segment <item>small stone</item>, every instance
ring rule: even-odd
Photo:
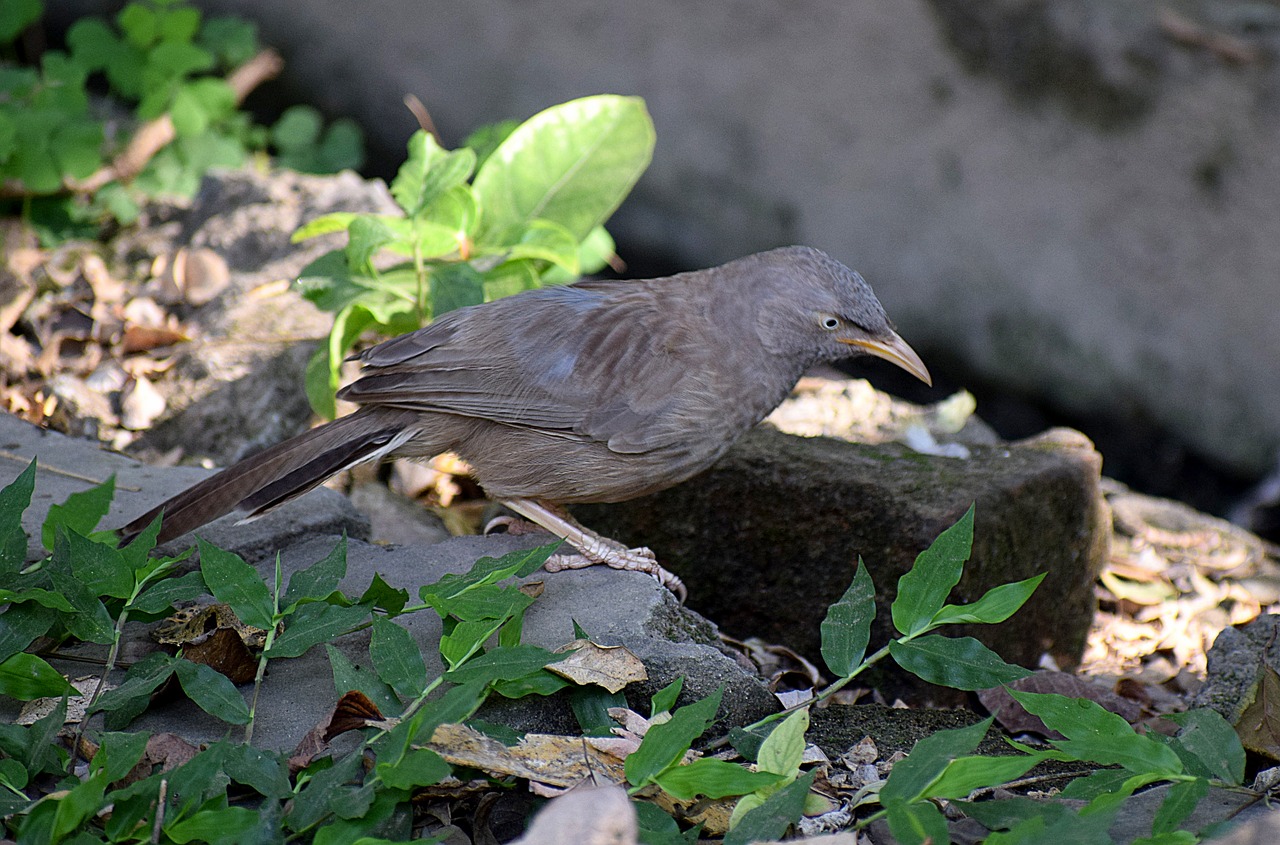
[[[165,399],[146,377],[138,376],[121,391],[121,425],[128,430],[139,431],[149,428],[153,422],[165,412],[167,404]]]

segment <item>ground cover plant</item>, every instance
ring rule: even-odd
[[[278,560],[270,584],[240,558],[202,542],[199,568],[184,567],[184,558],[151,557],[156,526],[122,549],[96,527],[111,500],[110,482],[51,508],[41,531],[47,556],[28,564],[21,515],[29,504],[36,470],[34,462],[0,494],[0,598],[0,694],[22,700],[51,697],[48,713],[25,724],[0,724],[0,811],[9,834],[21,842],[407,841],[412,832],[411,797],[458,776],[508,789],[518,778],[465,765],[448,738],[466,730],[503,738],[514,750],[536,738],[471,719],[487,696],[544,695],[575,686],[570,663],[587,638],[558,653],[519,642],[522,618],[535,593],[508,582],[534,573],[554,547],[517,552],[419,588],[417,603],[376,576],[360,597],[336,590],[345,572],[345,543],[283,583]],[[1174,784],[1143,844],[1198,842],[1195,833],[1177,829],[1213,783],[1238,786],[1244,777],[1244,753],[1230,725],[1209,710],[1183,714],[1179,735],[1143,734],[1088,700],[1013,691],[1014,698],[1064,737],[1037,748],[1009,741],[1006,755],[974,754],[992,719],[925,737],[879,781],[848,802],[854,828],[885,818],[902,843],[947,842],[944,804],[989,826],[992,843],[1038,842],[1070,831],[1074,841],[1108,843],[1107,828],[1129,794],[1153,783]],[[645,843],[675,843],[715,834],[732,844],[780,838],[807,813],[831,809],[813,787],[821,768],[803,765],[810,701],[745,728],[723,729],[719,693],[680,706],[679,680],[656,693],[620,759],[594,773],[618,778],[633,796]],[[874,588],[861,561],[852,585],[823,621],[823,658],[837,680],[816,695],[825,699],[886,656],[928,681],[962,689],[984,689],[1027,675],[975,641],[934,633],[956,622],[998,623],[1016,611],[1038,586],[1039,577],[993,589],[968,606],[946,604],[972,546],[973,509],[926,550],[903,578],[891,613],[899,637],[867,656]],[[291,658],[360,627],[372,627],[367,661],[357,666],[329,644],[336,709],[327,734],[359,730],[358,748],[340,755],[324,741],[302,757],[267,752],[251,745],[256,701],[267,662]],[[125,621],[153,619],[205,593],[263,633],[256,669],[241,687],[185,654],[155,652],[134,663],[114,689],[101,683],[115,662]],[[238,734],[168,758],[156,748],[181,741],[127,730],[164,684],[175,684],[206,712],[238,728]],[[975,792],[1017,779],[1046,759],[1084,762],[1092,768],[1063,793],[1086,801],[1081,809],[1031,799],[968,800]],[[46,659],[73,639],[101,645],[102,674],[80,697],[88,714],[102,714],[102,725],[66,724],[74,690]],[[430,677],[417,642],[393,619],[411,613],[435,613],[442,619],[442,673]],[[590,701],[626,699],[582,686],[575,706],[585,733],[562,742],[583,744],[599,728]],[[689,827],[685,812],[698,799],[724,807],[723,819]],[[699,755],[729,745],[739,752]]]

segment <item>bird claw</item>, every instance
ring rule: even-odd
[[[631,549],[620,547],[609,550],[613,554],[605,553],[589,556],[580,552],[553,555],[543,564],[544,571],[553,572],[585,568],[602,564],[621,571],[632,571],[648,574],[675,595],[680,604],[684,604],[687,598],[687,589],[680,578],[657,563],[656,557],[652,551],[646,547]]]

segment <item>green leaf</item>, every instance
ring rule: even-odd
[[[537,671],[545,666],[566,659],[572,652],[557,653],[532,645],[518,645],[497,648],[470,660],[445,675],[445,680],[452,683],[459,684],[475,680],[495,681],[500,680],[513,680]]]
[[[107,481],[88,490],[71,494],[64,504],[52,504],[42,527],[42,541],[46,549],[52,550],[56,528],[63,527],[85,536],[91,534],[109,509],[114,493],[115,481],[114,474]]]
[[[483,279],[469,264],[448,264],[437,267],[431,272],[430,281],[431,310],[435,319],[457,308],[484,303],[485,294]]]
[[[666,792],[680,800],[692,800],[700,795],[713,799],[745,794],[786,782],[786,777],[767,771],[753,772],[738,764],[712,758],[703,758],[686,765],[679,765],[668,768],[655,777],[654,781]]]
[[[463,140],[462,145],[475,151],[478,159],[478,164],[483,164],[492,153],[520,124],[514,120],[504,120],[482,126],[474,131]]]
[[[158,36],[158,24],[155,11],[139,2],[131,2],[117,15],[116,22],[130,42],[139,47],[147,47],[153,44]]]
[[[476,586],[464,593],[444,599],[431,592],[433,585],[422,588],[422,597],[441,617],[451,617],[464,621],[504,619],[520,613],[533,603],[533,598],[513,587],[502,587],[485,584]]]
[[[206,589],[201,572],[193,571],[180,576],[165,578],[155,583],[144,590],[136,601],[132,604],[132,608],[142,614],[160,614],[177,604],[191,600],[205,593]]]
[[[592,685],[574,688],[570,694],[570,705],[576,719],[584,735],[589,736],[612,736],[612,728],[617,725],[607,712],[611,707],[627,707],[626,698],[622,691],[611,693],[600,687]]]
[[[1204,771],[1194,772],[1202,776],[1214,778],[1228,785],[1239,785],[1243,782],[1246,762],[1245,753],[1235,729],[1216,711],[1204,708],[1164,717],[1180,725],[1182,729],[1172,740],[1172,746],[1186,764],[1189,757]]]
[[[427,672],[422,655],[415,640],[402,626],[376,615],[373,619],[373,629],[370,647],[370,654],[379,677],[390,685],[401,697],[411,700],[420,695],[427,685]]]
[[[109,545],[86,538],[72,529],[68,537],[71,567],[75,575],[87,589],[100,596],[108,596],[116,598],[129,598],[133,593],[135,579],[132,570],[119,551]]]
[[[0,663],[0,694],[21,700],[28,701],[43,697],[57,697],[66,694],[75,696],[76,692],[62,675],[44,660],[32,654],[17,653]]]
[[[896,629],[905,636],[917,634],[927,629],[935,616],[942,608],[947,597],[960,579],[964,564],[972,551],[974,508],[972,504],[961,519],[941,533],[931,546],[918,555],[912,568],[899,579],[897,595],[891,607],[892,620]]]
[[[926,635],[906,642],[894,641],[890,643],[890,654],[900,666],[928,682],[963,690],[981,690],[1012,682],[1033,674],[1030,670],[1007,663],[980,642],[970,637],[954,638],[935,635]]]
[[[371,606],[386,611],[387,617],[392,618],[400,614],[408,601],[409,595],[407,590],[391,587],[379,574],[375,572],[369,586],[359,598],[358,604]]]
[[[1131,776],[1129,771],[1118,769],[1100,769],[1087,776],[1075,779],[1065,786],[1060,793],[1061,797],[1088,801],[1100,795],[1117,791],[1122,783]]]
[[[110,643],[114,638],[113,621],[97,594],[86,586],[74,573],[71,564],[70,542],[65,529],[60,529],[55,537],[53,555],[46,561],[44,570],[55,590],[61,593],[75,609],[74,613],[61,616],[62,623],[73,636],[89,642]]]
[[[1102,736],[1052,741],[1053,747],[1077,760],[1089,761],[1103,765],[1119,765],[1133,773],[1155,775],[1157,780],[1182,774],[1182,762],[1170,748],[1148,738],[1135,733],[1128,737],[1106,737]]]
[[[43,589],[31,587],[19,590],[12,590],[0,588],[0,603],[6,602],[16,604],[27,602],[33,602],[47,608],[69,613],[74,612],[74,609],[62,594]]]
[[[494,681],[491,685],[492,691],[506,698],[516,699],[531,695],[548,696],[570,686],[570,682],[544,669],[540,669],[533,672],[514,679]]]
[[[1048,757],[1044,754],[1020,755],[1006,756],[975,756],[959,757],[951,760],[938,778],[924,791],[923,798],[964,799],[976,789],[997,786],[1019,778]]]
[[[379,709],[383,715],[392,716],[401,713],[403,705],[389,685],[375,674],[356,665],[331,644],[325,644],[333,674],[335,690],[339,696],[351,691],[359,691],[369,698]]]
[[[467,573],[461,575],[447,574],[434,584],[424,586],[419,590],[422,600],[429,603],[441,613],[453,613],[451,601],[478,587],[495,584],[509,577],[524,577],[538,570],[559,547],[560,542],[526,550],[516,550],[498,559],[482,556]]]
[[[269,658],[289,658],[299,656],[315,645],[332,639],[358,626],[369,617],[369,608],[359,605],[347,607],[322,603],[310,603],[300,606],[298,610],[286,618],[284,631],[264,654]]]
[[[1092,761],[1105,765],[1119,765],[1138,774],[1151,773],[1177,775],[1183,771],[1182,761],[1172,749],[1136,732],[1123,718],[1084,698],[1069,698],[1061,695],[1025,692],[1011,689],[1010,693],[1027,711],[1039,717],[1047,727],[1064,735],[1068,739],[1052,742],[1054,747],[1079,759]]]
[[[12,656],[24,651],[36,638],[46,633],[57,617],[53,611],[35,603],[27,603],[9,607],[0,617],[0,660],[7,660]]]
[[[0,5],[0,44],[11,42],[29,26],[39,19],[44,9],[40,0],[4,0]]]
[[[535,263],[529,260],[519,260],[505,262],[483,274],[483,282],[485,301],[492,301],[527,290],[535,289],[541,286],[541,280],[534,267]]]
[[[147,73],[154,73],[161,78],[173,79],[212,69],[214,62],[213,56],[207,51],[191,43],[175,42],[170,41],[158,44],[147,53]]]
[[[71,789],[58,800],[50,840],[56,843],[74,831],[101,809],[106,785],[105,775],[96,774]]]
[[[351,212],[333,212],[313,219],[309,221],[294,232],[290,239],[290,243],[298,243],[308,239],[327,234],[347,231],[350,224],[358,215]],[[303,275],[308,274],[305,269]],[[329,252],[330,256],[335,254]]]
[[[578,241],[570,231],[554,221],[542,219],[536,219],[531,221],[516,241],[503,248],[502,252],[511,259],[528,259],[548,262],[562,269],[572,277],[576,277],[580,271],[578,256]]]
[[[651,699],[651,719],[661,713],[670,712],[674,707],[683,688],[684,676],[677,676],[675,680],[655,693]]]
[[[808,708],[804,708],[789,715],[764,739],[757,752],[756,759],[759,769],[792,779],[798,775],[805,746],[805,735],[810,723]]]
[[[37,466],[34,458],[17,477],[0,491],[0,577],[4,578],[6,583],[25,566],[27,550],[27,537],[22,525],[22,515],[29,507],[34,489]]]
[[[199,28],[200,20],[200,12],[192,8],[180,6],[164,10],[158,18],[159,31],[161,39],[169,41],[191,41],[195,36]]]
[[[146,708],[154,691],[162,685],[173,673],[178,660],[162,652],[153,652],[130,667],[122,684],[116,688],[108,690],[99,697],[94,709],[107,712],[106,727],[110,730],[117,730],[126,726]]]
[[[616,256],[616,245],[613,238],[602,225],[592,230],[580,243],[578,257],[579,269],[582,274],[591,274],[599,272],[609,265]]]
[[[711,695],[698,701],[676,710],[668,721],[651,726],[637,750],[626,758],[624,769],[628,782],[634,787],[640,787],[650,782],[665,769],[676,764],[690,748],[693,742],[705,732],[715,719],[723,694],[722,688]]]
[[[282,151],[296,150],[316,144],[320,136],[323,125],[323,120],[318,110],[313,107],[305,105],[293,105],[286,109],[270,130],[270,142]]]
[[[880,792],[880,802],[885,808],[900,807],[919,801],[953,760],[971,753],[977,748],[993,721],[993,716],[963,728],[938,731],[916,742],[906,758],[895,764]]]
[[[888,809],[887,822],[895,840],[903,845],[922,845],[949,842],[950,837],[945,818],[937,806],[928,802],[921,802],[904,805],[896,805]]]
[[[605,221],[620,204],[651,160],[655,129],[640,98],[603,95],[575,100],[547,109],[519,126],[489,155],[473,179],[473,190],[485,212],[477,243],[497,246],[512,240],[535,219],[544,218],[565,227],[578,241]]]
[[[191,842],[209,843],[213,845],[243,841],[241,837],[256,826],[259,815],[257,811],[243,807],[226,807],[218,809],[202,810],[184,819],[163,827],[167,837],[180,845]]]
[[[293,792],[286,761],[283,755],[271,753],[243,743],[224,742],[225,746],[222,769],[234,781],[251,787],[262,795],[279,800],[287,799]]]
[[[352,220],[348,227],[348,243],[344,250],[349,269],[353,272],[371,276],[376,273],[371,260],[381,249],[396,241],[401,235],[386,221],[374,215],[361,215]]]
[[[947,604],[932,619],[934,625],[966,623],[976,623],[993,624],[1004,621],[1023,606],[1046,576],[1046,572],[1028,579],[999,586],[991,589],[976,602],[960,606]]]
[[[465,182],[471,175],[476,165],[477,157],[475,151],[465,148],[450,152],[443,149],[429,133],[419,129],[411,138],[408,145],[408,158],[399,170],[390,187],[392,196],[409,217],[417,216],[438,197]]]
[[[452,767],[435,752],[428,749],[412,749],[394,764],[379,763],[376,768],[377,774],[384,784],[392,788],[407,789],[435,784],[452,774]]]
[[[203,578],[211,593],[220,601],[229,604],[242,623],[265,630],[271,630],[274,626],[274,606],[270,592],[257,570],[245,562],[237,555],[220,549],[200,539],[198,543]]]
[[[853,580],[841,598],[829,608],[820,628],[821,634],[821,653],[824,661],[832,673],[839,677],[848,677],[861,664],[869,641],[871,624],[876,614],[874,586],[860,556]]]
[[[724,845],[747,845],[752,842],[775,841],[781,838],[791,826],[798,822],[803,812],[805,802],[815,776],[815,772],[810,772],[772,794],[758,806],[744,814],[738,824],[724,838]]]
[[[1171,785],[1152,822],[1152,834],[1156,835],[1172,833],[1188,818],[1209,791],[1210,785],[1209,780],[1197,778],[1193,780],[1177,782]]]
[[[327,556],[309,567],[297,571],[291,575],[283,601],[286,613],[291,612],[303,599],[323,600],[337,590],[339,584],[347,571],[347,540],[345,532]]]
[[[231,16],[221,16],[208,19],[200,29],[198,36],[198,41],[202,47],[220,58],[223,63],[229,66],[239,65],[249,60],[258,50],[256,27],[255,23]]]
[[[228,678],[206,665],[193,663],[186,660],[179,660],[174,665],[174,670],[185,693],[204,711],[225,722],[238,725],[248,723],[250,714],[242,696]]]
[[[143,732],[130,733],[118,732],[105,732],[99,738],[100,745],[92,760],[92,770],[104,772],[107,782],[111,783],[119,780],[127,775],[141,759],[150,736]]]
[[[457,669],[462,663],[472,657],[483,645],[508,620],[504,619],[486,619],[482,620],[457,622],[450,631],[441,637],[439,651],[449,670]]]

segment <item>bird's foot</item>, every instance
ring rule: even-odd
[[[585,568],[596,565],[604,565],[619,570],[640,572],[648,574],[673,593],[682,605],[687,599],[687,590],[680,578],[659,564],[653,552],[647,547],[627,548],[620,543],[601,548],[597,546],[588,551],[579,549],[575,554],[553,554],[544,564],[544,569],[549,572]]]
[[[522,518],[505,515],[500,515],[492,518],[483,526],[482,534],[488,535],[500,529],[505,533],[514,536],[521,536],[539,532],[548,533],[548,530],[531,521]]]
[[[655,554],[648,548],[631,549],[584,527],[561,507],[537,499],[502,499],[505,505],[528,520],[562,538],[576,550],[577,554],[560,554],[552,556],[544,566],[544,570],[551,572],[603,564],[615,569],[647,573],[672,592],[683,605],[688,592],[680,579],[657,563]],[[486,526],[486,533],[499,526],[505,526],[509,532],[522,533],[528,530],[528,523],[523,520],[507,517],[497,517]]]

